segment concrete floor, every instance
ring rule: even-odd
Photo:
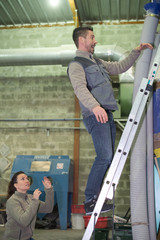
[[[83,235],[85,231],[85,229],[83,230],[79,230],[71,229],[63,230],[59,229],[45,230],[35,229],[34,232],[33,238],[36,240],[82,240]],[[0,226],[0,240],[4,239],[2,238],[5,230],[4,226]],[[112,238],[112,233],[113,232],[109,231],[109,234],[108,238],[104,238],[103,236],[103,239],[106,239],[111,240]],[[94,239],[93,235],[90,240],[92,240]],[[101,239],[98,237],[96,237],[96,239]],[[119,239],[121,239],[120,237]]]
[[[78,222],[75,222],[75,224],[73,226],[74,229],[69,228],[66,230],[61,230],[59,225],[56,229],[35,229],[34,232],[33,238],[36,240],[82,240],[83,234],[84,236],[85,229],[76,229]],[[112,238],[112,224],[110,219],[108,222],[108,228],[109,226],[107,233],[105,230],[101,229],[96,229],[96,236],[97,237],[93,236],[89,239],[91,240],[95,239],[98,240],[106,239],[111,240]],[[0,222],[0,240],[2,240],[5,229],[5,227],[1,220]],[[80,226],[83,227],[81,222],[80,221]],[[1,218],[1,214],[0,216]],[[121,239],[120,237],[119,239]]]
[[[61,230],[60,227],[58,220],[57,221],[57,227],[54,229],[35,229],[34,232],[33,238],[36,240],[82,240],[83,234],[84,236],[85,229],[83,229],[83,224],[85,223],[81,221],[83,221],[83,218],[78,215],[74,215],[71,217],[72,225],[73,229],[69,228],[66,229],[68,230]],[[4,223],[5,221],[5,217],[0,214],[0,240],[2,240],[5,229]],[[112,225],[110,217],[108,216],[109,217],[108,224],[109,229],[108,234],[106,233],[102,233],[103,234],[106,236],[105,234],[109,235],[108,236],[107,238],[105,237],[102,237],[104,239],[112,240],[112,234],[111,227]],[[96,239],[98,239],[98,240],[101,239],[101,231],[100,233],[97,233],[96,231]],[[92,235],[91,240],[95,239]],[[102,216],[105,216],[103,213]],[[100,234],[100,238],[99,238],[99,234]],[[98,229],[97,229],[98,231],[100,230]],[[79,229],[76,228],[81,228]]]
[[[43,230],[35,229],[34,234],[34,236],[33,236],[35,240],[67,240],[81,240],[83,236],[85,230],[75,230],[71,229],[63,230],[58,229],[48,230]],[[4,227],[0,227],[0,239],[2,240],[3,235],[4,231]]]
[[[33,238],[36,240],[82,240],[83,234],[84,236],[85,229],[83,230],[68,229],[66,230],[57,229],[45,230],[35,229],[34,232]],[[0,226],[0,240],[4,239],[2,238],[5,230],[4,226]],[[112,238],[112,232],[110,229],[108,237],[103,237],[103,239],[106,239],[111,240]],[[90,240],[92,240],[94,239],[93,235]],[[99,240],[100,239],[98,236],[95,238]],[[117,239],[122,239],[120,238],[119,238]]]
[[[35,229],[34,232],[33,238],[36,240],[82,240],[83,234],[84,236],[85,229],[82,229],[83,227],[84,222],[82,223],[83,218],[78,217],[79,215],[76,217],[72,217],[72,225],[73,229],[69,228],[66,230],[61,230],[58,222],[57,220],[57,225],[56,229]],[[5,230],[4,221],[5,218],[0,214],[0,240],[4,239],[3,238],[3,235]],[[112,232],[113,231],[109,230],[109,235],[107,239],[109,240],[112,239]],[[96,232],[96,239],[100,240],[101,238],[101,233],[100,231],[100,238],[99,237],[99,233],[97,233]],[[109,220],[108,223],[108,227],[112,228],[111,227],[111,220]],[[95,237],[91,237],[91,240],[93,240]],[[103,239],[106,239],[106,237],[103,237]],[[107,233],[102,233],[103,234],[105,235]],[[79,228],[81,229],[76,229]],[[97,235],[98,234],[98,237]]]

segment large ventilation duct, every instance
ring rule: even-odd
[[[153,151],[153,97],[152,99],[153,92],[150,97],[150,100],[147,107],[147,186],[148,206],[148,212],[149,228],[149,232],[150,240],[155,240],[156,238],[156,224],[155,207],[155,203],[154,184],[154,170]],[[152,65],[154,58],[156,54],[157,49],[160,42],[160,34],[156,34],[154,46],[154,49],[152,55],[151,65]]]
[[[65,49],[63,49],[63,46],[55,48],[34,48],[14,49],[0,49],[0,66],[18,66],[37,65],[67,65],[70,60],[74,58],[75,52],[74,48],[68,47],[67,45]]]
[[[146,150],[147,152],[146,146],[147,142],[146,141],[147,137],[146,130],[146,118],[144,113],[140,126],[131,154],[131,186],[130,190],[131,194],[131,212],[132,228],[133,240],[151,240],[150,237],[148,223],[147,195],[146,173]],[[151,59],[152,51],[147,48],[143,53],[136,65],[135,80],[133,96],[133,102],[134,100],[141,81],[143,77],[147,77],[148,75],[150,63]],[[156,30],[158,25],[158,16],[154,14],[152,10],[152,14],[147,15],[144,24],[140,42],[148,42],[152,44],[154,43]]]
[[[16,66],[35,65],[58,65],[67,66],[70,61],[75,57],[75,53],[76,49],[74,45],[63,45],[59,47],[49,48],[36,48],[14,49],[0,49],[0,66]],[[115,45],[104,45],[100,46],[96,46],[96,50],[95,52],[96,56],[109,61],[119,61],[119,60],[125,53],[123,49],[119,48]]]

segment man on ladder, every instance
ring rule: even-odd
[[[133,141],[138,127],[146,105],[149,95],[152,90],[152,86],[157,74],[160,64],[160,44],[158,49],[148,76],[148,78],[143,78],[142,80],[130,113],[125,127],[123,132],[119,143],[108,172],[103,184],[91,217],[86,230],[83,237],[83,240],[89,240],[95,227],[97,221],[105,200],[107,198],[114,199],[114,194],[124,167],[127,157]],[[114,236],[114,227],[112,227],[112,240]],[[114,214],[114,207],[113,212]]]
[[[95,47],[97,43],[93,31],[93,27],[79,27],[73,30],[73,40],[77,48],[76,55],[73,61],[69,64],[68,73],[75,93],[79,101],[82,112],[84,125],[89,133],[91,134],[96,153],[96,157],[90,172],[85,192],[85,200],[84,204],[86,213],[88,215],[92,214],[97,201],[105,174],[112,161],[114,150],[115,137],[116,131],[114,122],[112,112],[118,109],[116,101],[114,97],[110,76],[108,75],[113,75],[120,74],[128,70],[132,66],[139,56],[142,50],[148,48],[153,49],[150,43],[143,43],[131,51],[131,53],[123,60],[119,62],[108,62],[93,56]],[[104,202],[101,212],[105,212],[112,209],[112,205]]]

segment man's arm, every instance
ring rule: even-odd
[[[131,51],[129,55],[122,60],[118,62],[119,61],[113,62],[109,62],[101,60],[103,64],[106,68],[110,75],[113,75],[120,74],[126,71],[133,65],[140,55],[143,50],[147,48],[150,49],[152,49],[153,48],[151,44],[147,43],[141,43],[141,44]]]

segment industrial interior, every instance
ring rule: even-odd
[[[112,211],[100,215],[91,232],[88,227],[91,222],[91,218],[86,216],[83,205],[84,199],[84,193],[89,173],[95,156],[95,152],[91,137],[87,132],[83,124],[81,111],[70,81],[67,72],[68,65],[75,56],[76,48],[72,39],[72,33],[75,27],[92,25],[97,43],[95,50],[95,56],[107,61],[121,61],[130,51],[141,43],[150,43],[153,47],[152,51],[144,50],[134,65],[125,73],[111,76],[114,93],[119,109],[113,113],[116,126],[116,145],[115,152],[125,128],[132,107],[142,80],[151,77],[150,69],[157,58],[156,64],[160,64],[159,59],[156,54],[160,43],[160,26],[159,22],[160,10],[160,1],[138,0],[6,0],[0,0],[0,137],[0,239],[3,239],[6,221],[6,206],[8,185],[12,176],[19,171],[23,171],[29,177],[31,185],[28,192],[32,194],[37,187],[42,192],[40,200],[45,200],[45,195],[42,180],[45,175],[49,178],[54,188],[54,206],[51,214],[38,214],[33,236],[34,240],[50,239],[67,240],[87,240],[91,239],[98,240],[123,240],[127,239],[140,240],[160,240],[160,109],[160,68],[158,67],[144,107],[138,128],[133,139],[115,191],[114,198],[109,200],[116,205]],[[139,110],[137,102],[135,109]]]

